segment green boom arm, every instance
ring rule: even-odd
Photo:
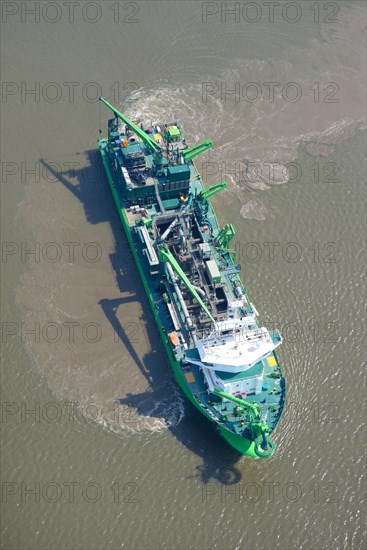
[[[218,245],[224,248],[228,249],[230,243],[236,234],[235,230],[232,224],[227,224],[222,228],[221,228],[216,238],[216,241]]]
[[[204,201],[208,199],[215,194],[221,190],[226,188],[226,182],[222,182],[220,183],[219,183],[204,189],[199,193],[198,198]]]
[[[212,142],[209,140],[202,142],[190,148],[183,150],[182,153],[183,157],[185,161],[188,161],[212,147]]]
[[[122,120],[135,134],[139,136],[151,152],[155,154],[162,154],[163,150],[162,149],[157,142],[152,139],[140,128],[136,125],[129,119],[114,107],[102,97],[98,98],[110,109],[114,112],[116,116]]]
[[[207,315],[214,323],[215,321],[213,317],[208,309],[183,271],[172,254],[166,246],[162,246],[160,249],[160,253],[164,260],[169,262],[174,270],[191,293],[197,301],[201,307]]]
[[[260,409],[259,405],[246,402],[231,395],[213,388],[212,392],[213,394],[228,400],[235,402],[235,403],[248,409],[250,413],[250,428],[254,438],[255,438],[255,452],[259,457],[267,458],[273,455],[275,448],[274,444],[269,438],[268,440],[269,426],[261,420],[260,413]]]
[[[214,394],[225,399],[235,402],[235,403],[248,409],[254,415],[254,419],[260,418],[259,417],[259,411],[257,406],[253,404],[247,402],[241,399],[239,399],[231,395],[221,391],[214,388],[213,391]]]

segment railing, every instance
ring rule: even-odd
[[[282,337],[279,331],[277,330],[273,330],[275,331],[269,331],[269,336],[270,334],[271,339],[276,346],[282,342]]]

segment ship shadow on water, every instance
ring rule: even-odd
[[[166,394],[165,400],[169,407],[169,400],[184,398],[176,396],[181,392],[174,378],[147,298],[122,227],[105,174],[98,149],[86,151],[87,167],[57,172],[53,166],[43,159],[39,161],[49,173],[75,196],[83,205],[87,221],[94,225],[105,222],[110,224],[114,240],[114,248],[109,255],[117,286],[122,296],[116,299],[102,298],[99,304],[113,330],[147,382],[147,389],[142,393],[126,395],[117,401],[122,405],[132,407],[142,416],[148,416],[158,401],[162,399],[162,393]],[[192,452],[199,456],[203,462],[190,477],[198,479],[204,484],[214,481],[227,485],[238,483],[242,477],[241,471],[235,465],[242,456],[226,444],[215,430],[215,426],[201,415],[185,398],[185,417],[179,422],[167,423],[168,428],[175,437]],[[144,331],[148,338],[149,352],[142,357],[137,351],[139,347],[139,340],[134,340],[131,333],[131,324],[121,323],[117,312],[121,305],[140,302],[144,315],[139,319],[138,326],[144,325]]]

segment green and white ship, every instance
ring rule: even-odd
[[[229,245],[236,233],[231,223],[220,228],[209,198],[227,187],[225,182],[205,188],[192,158],[213,146],[210,140],[189,148],[178,122],[157,123],[153,126],[130,120],[104,99],[99,98],[115,115],[108,122],[108,138],[99,138],[98,143],[108,181],[127,237],[177,382],[191,403],[210,421],[216,424],[219,433],[233,448],[246,456],[268,458],[274,454],[275,444],[269,437],[278,424],[284,407],[286,388],[276,351],[282,340],[280,333],[261,326],[255,309],[239,276],[240,268]]]

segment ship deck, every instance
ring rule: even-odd
[[[280,376],[278,360],[274,353],[245,373],[233,374],[215,371],[216,375],[225,380],[243,378],[252,376],[256,370],[259,373],[263,371],[264,379],[261,393],[241,397],[247,401],[260,406],[260,415],[263,421],[267,423],[273,432],[279,420],[284,406],[285,398],[285,389],[284,380]],[[241,414],[236,414],[237,404],[228,400],[223,402],[221,398],[209,393],[202,374],[199,367],[188,363],[184,368],[184,372],[186,380],[195,398],[202,407],[220,424],[229,429],[233,429],[237,434],[241,435],[247,429],[241,423],[246,425],[247,413]],[[186,352],[186,356],[196,359],[195,349]]]
[[[249,414],[247,410],[239,412],[237,404],[229,400],[225,400],[208,391],[207,383],[200,366],[185,362],[185,356],[200,360],[193,333],[189,329],[173,287],[166,284],[165,289],[168,294],[169,304],[162,296],[163,292],[161,278],[163,274],[156,278],[152,274],[147,261],[147,257],[136,228],[147,220],[152,240],[159,237],[155,220],[161,219],[165,230],[170,224],[186,207],[178,197],[161,198],[158,192],[159,178],[147,177],[144,183],[132,182],[135,190],[150,193],[155,192],[155,196],[139,198],[132,204],[120,180],[114,177],[112,168],[111,182],[117,206],[126,222],[125,230],[129,232],[131,243],[144,274],[145,286],[159,319],[163,333],[168,335],[178,330],[186,345],[181,342],[174,345],[167,337],[166,342],[170,347],[180,367],[188,390],[197,404],[213,421],[241,437],[248,437]],[[204,221],[186,242],[187,263],[180,255],[178,235],[169,237],[166,241],[167,246],[173,254],[190,283],[200,288],[205,292],[207,303],[216,321],[225,320],[227,313],[227,304],[238,299],[234,291],[234,281],[238,281],[242,288],[243,315],[254,315],[253,307],[239,276],[240,266],[234,263],[233,255],[214,244],[220,228],[211,203],[207,201]],[[263,375],[263,381],[261,391],[257,393],[241,394],[234,393],[234,397],[241,397],[250,403],[259,405],[261,418],[273,432],[279,420],[285,401],[285,383],[275,351],[248,369],[239,373],[232,373],[216,370],[215,375],[225,383],[231,382],[235,385],[243,379]],[[195,327],[195,337],[200,339],[204,336],[208,336],[212,329],[211,321],[189,291],[181,285],[181,293]],[[211,258],[218,267],[221,278],[220,285],[214,285],[209,281],[202,268],[203,261],[199,252],[199,243],[206,243],[210,246]],[[204,189],[203,183],[194,163],[189,161],[190,173],[190,194],[195,197]],[[153,162],[152,155],[146,155],[146,165],[150,168]],[[197,221],[194,215],[191,221],[193,230]],[[276,333],[270,333],[274,344],[277,337]],[[116,163],[115,152],[109,164]],[[172,316],[172,306],[175,312]]]

